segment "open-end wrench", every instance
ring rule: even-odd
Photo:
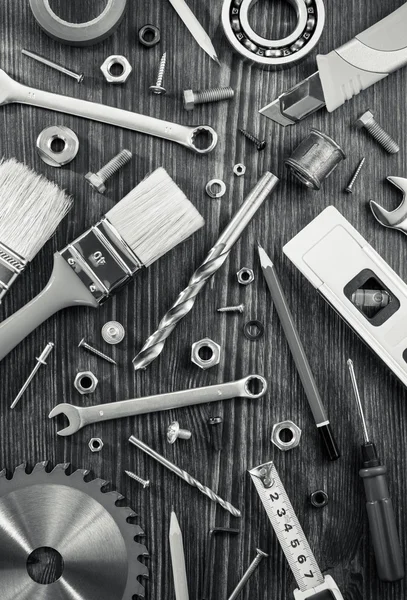
[[[375,202],[371,200],[370,205],[373,215],[380,224],[386,227],[399,230],[406,234],[407,234],[407,178],[390,176],[386,179],[403,192],[403,198],[401,203],[394,211],[388,211]]]
[[[68,436],[75,433],[88,424],[149,413],[212,402],[239,397],[254,399],[264,396],[267,390],[267,381],[261,376],[253,374],[236,381],[210,386],[121,401],[88,407],[79,407],[65,403],[57,405],[49,415],[49,419],[64,413],[69,422],[69,426],[57,432],[61,436]]]
[[[205,125],[190,127],[135,113],[114,107],[79,99],[43,91],[25,86],[17,82],[0,69],[0,105],[11,103],[21,103],[56,111],[105,123],[172,141],[182,145],[200,154],[205,154],[213,150],[217,143],[217,135],[212,127]],[[199,137],[201,141],[197,144]]]

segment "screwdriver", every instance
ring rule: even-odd
[[[379,578],[383,581],[392,582],[404,578],[404,569],[403,562],[392,502],[389,493],[386,474],[387,470],[386,466],[382,465],[378,456],[375,445],[369,438],[366,423],[356,379],[352,360],[348,359],[347,363],[349,370],[355,397],[361,417],[365,442],[361,445],[363,462],[363,468],[358,472],[364,484],[369,525]]]

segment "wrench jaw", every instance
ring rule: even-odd
[[[15,101],[14,94],[19,84],[8,75],[4,70],[0,69],[0,106],[5,105],[11,103]]]
[[[406,234],[407,234],[407,179],[399,177],[390,176],[386,179],[403,193],[403,199],[399,206],[394,211],[388,211],[375,202],[371,200],[370,205],[373,215],[380,224],[386,227],[399,230]]]
[[[80,408],[66,403],[63,403],[58,405],[50,412],[49,417],[51,419],[59,415],[63,414],[67,418],[69,425],[56,433],[60,436],[68,436],[73,434],[80,430],[83,425],[82,420],[80,416]]]

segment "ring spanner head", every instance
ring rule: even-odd
[[[370,205],[373,215],[380,224],[386,227],[399,230],[406,234],[407,234],[407,178],[388,176],[387,180],[399,189],[400,189],[403,194],[403,198],[401,203],[395,210],[391,211],[386,210],[374,201],[370,201]]]

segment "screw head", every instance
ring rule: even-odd
[[[208,419],[208,425],[215,425],[223,423],[223,418],[220,416],[215,416],[217,417],[212,417]]]
[[[188,89],[183,91],[183,95],[184,105],[185,110],[192,110],[194,107],[195,103],[194,98],[194,94],[192,89]]]
[[[257,150],[260,151],[264,150],[266,148],[267,144],[266,140],[261,140],[257,145]]]
[[[374,117],[373,113],[369,110],[368,110],[360,116],[358,118],[355,122],[355,124],[356,128],[360,129],[364,127],[370,122],[374,119]]]
[[[91,187],[97,191],[102,194],[106,191],[106,186],[105,186],[103,181],[102,180],[98,175],[91,172],[88,172],[85,176],[85,178],[91,186]]]
[[[158,95],[164,95],[166,94],[166,90],[163,86],[153,85],[149,87],[149,88],[152,93]]]
[[[175,442],[178,438],[179,432],[180,426],[179,428],[179,424],[177,421],[173,421],[168,427],[167,432],[167,439],[168,443],[172,444],[176,443]]]
[[[267,558],[269,555],[260,549],[258,548],[256,548],[256,550],[257,554],[264,558]]]

